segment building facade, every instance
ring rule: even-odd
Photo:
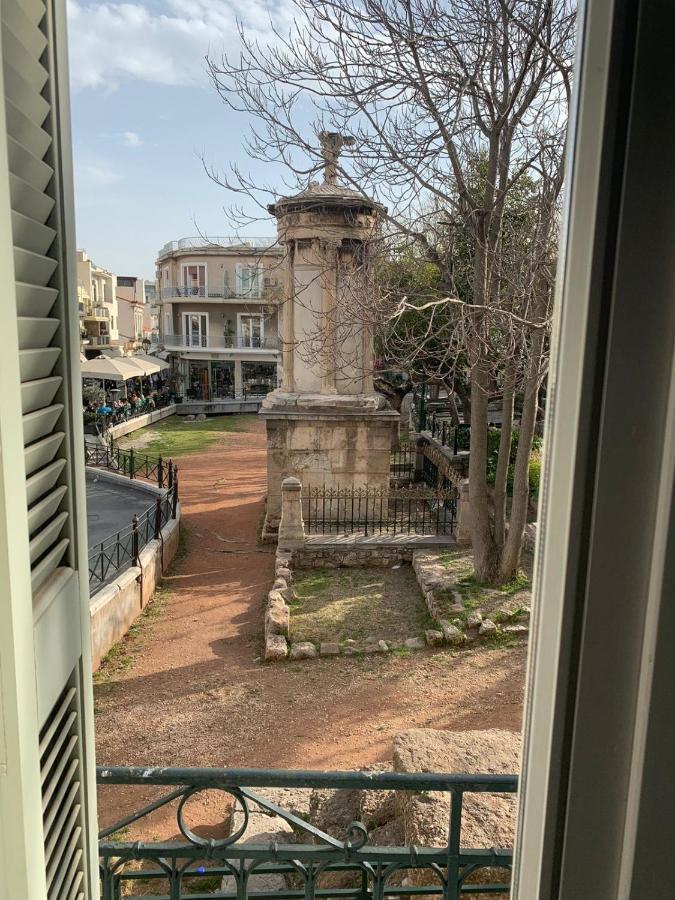
[[[88,357],[98,356],[105,349],[110,349],[120,345],[119,328],[119,308],[117,294],[118,288],[116,275],[96,265],[84,250],[77,250],[77,295],[80,324],[81,348]]]
[[[142,278],[134,276],[125,276],[119,275],[117,279],[117,298],[119,313],[119,331],[120,339],[128,352],[140,349],[144,334],[144,320],[146,313],[145,283]]]
[[[270,239],[200,238],[183,238],[166,244],[159,252],[157,262],[160,342],[169,355],[175,372],[179,391],[185,399],[206,402],[266,393],[276,387],[280,374],[280,344],[278,334],[278,315],[283,279],[283,251]]]

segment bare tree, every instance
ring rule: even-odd
[[[527,469],[548,342],[557,206],[562,178],[562,152],[569,95],[575,19],[573,0],[295,0],[295,25],[265,46],[249,39],[242,28],[239,58],[207,59],[212,82],[225,103],[249,116],[250,128],[245,148],[252,159],[284,163],[292,188],[305,184],[322,162],[314,135],[324,131],[349,132],[357,140],[340,158],[339,174],[346,183],[386,205],[382,246],[399,254],[407,248],[439,269],[438,296],[425,300],[401,295],[349,310],[354,327],[375,327],[393,316],[400,326],[396,335],[404,359],[408,313],[425,313],[428,334],[416,337],[414,352],[418,359],[443,340],[443,378],[468,384],[471,415],[470,492],[474,561],[477,577],[484,581],[509,580],[518,569],[527,502]],[[502,390],[505,424],[495,489],[497,513],[491,516],[487,481],[488,399],[496,384]],[[513,482],[513,500],[507,528],[505,489],[515,392],[523,393],[520,433]],[[209,171],[221,184],[265,206],[267,197],[258,180],[235,167],[227,172]],[[508,212],[519,192],[527,194],[528,227],[515,234]]]

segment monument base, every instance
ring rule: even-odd
[[[397,437],[400,415],[389,407],[385,398],[379,394],[335,395],[289,393],[277,390],[267,396],[258,414],[266,421],[268,490],[264,533],[269,536],[278,529],[281,513],[281,482],[288,477],[298,478],[304,488],[315,487],[347,488],[354,487],[387,487],[390,475],[390,456],[393,440]]]

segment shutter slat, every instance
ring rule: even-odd
[[[38,23],[32,21],[26,13],[22,4],[16,3],[7,3],[3,12],[3,23],[27,49],[35,59],[39,60],[48,44],[47,38],[38,26]]]
[[[41,758],[44,757],[46,751],[55,735],[61,727],[65,717],[68,716],[76,698],[76,688],[70,687],[64,693],[52,711],[49,718],[49,724],[41,731],[40,738],[39,753]]]
[[[38,25],[41,23],[46,11],[45,7],[44,0],[22,0],[21,5],[26,15],[34,25]]]
[[[38,190],[19,176],[10,172],[10,188],[12,208],[26,216],[42,223],[46,222],[55,204],[54,199],[42,191]]]
[[[15,248],[21,248],[37,254],[46,254],[53,243],[56,233],[54,229],[42,224],[34,219],[13,210],[11,215]]]
[[[62,890],[67,891],[71,884],[82,874],[81,870],[82,864],[82,849],[78,848],[68,862],[67,868],[63,867],[60,871],[63,872],[50,890],[48,890],[48,900],[62,900]]]
[[[45,843],[45,858],[48,865],[53,857],[54,852],[59,844],[59,838],[64,834],[71,833],[76,824],[80,808],[78,803],[72,806],[61,810],[59,816],[55,819],[50,837]]]
[[[39,469],[51,462],[58,451],[65,437],[64,432],[57,432],[50,435],[42,440],[31,445],[24,450],[24,456],[27,474],[31,475]]]
[[[68,489],[66,485],[61,485],[37,503],[28,513],[29,535],[33,534],[47,522],[57,511],[60,504]]]
[[[24,350],[34,348],[44,348],[48,347],[60,323],[58,319],[52,318],[18,317],[19,349]]]
[[[38,156],[33,151],[28,144],[20,143],[9,135],[8,143],[9,170],[26,181],[38,190],[45,191],[53,176],[53,169]]]
[[[50,347],[46,348],[30,349],[20,351],[19,355],[21,379],[22,382],[44,378],[52,374],[53,369],[60,355],[61,351],[60,347]]]
[[[49,103],[41,95],[19,71],[13,65],[3,65],[4,74],[5,92],[7,98],[23,111],[26,116],[38,127],[42,127],[50,111]],[[5,45],[3,41],[3,51]]]
[[[69,540],[63,537],[54,547],[50,552],[43,557],[38,564],[32,567],[31,585],[33,593],[37,592],[58,567],[62,561],[67,549],[69,545]]]
[[[68,867],[63,865],[64,861],[72,856],[79,843],[81,835],[81,828],[78,826],[73,829],[65,841],[61,841],[58,846],[58,852],[54,856],[51,864],[47,868],[47,880],[48,890],[54,885],[58,884],[59,889],[63,884],[63,880],[68,871]],[[56,883],[56,876],[60,870],[63,874]]]
[[[32,537],[29,543],[29,551],[31,564],[35,563],[43,557],[48,551],[51,546],[56,544],[61,535],[64,525],[68,517],[67,512],[63,512],[58,515]]]
[[[14,253],[15,273],[18,280],[43,286],[47,285],[58,264],[56,260],[27,249],[15,246]]]
[[[27,445],[39,440],[52,432],[64,408],[63,404],[57,403],[36,411],[29,413],[22,417],[24,444]]]
[[[8,26],[3,20],[2,35],[2,45],[5,68],[10,67],[16,70],[27,84],[36,92],[40,94],[48,80],[49,75],[47,71],[38,61],[42,51],[36,56]],[[46,107],[49,111],[49,103]]]
[[[38,471],[26,480],[26,486],[27,496],[29,505],[34,503],[42,496],[53,488],[57,482],[65,466],[65,459],[58,459]]]
[[[47,317],[53,307],[59,292],[54,288],[39,286],[23,282],[16,282],[17,300],[17,314],[21,317]]]
[[[43,408],[51,404],[62,382],[61,376],[52,376],[21,384],[22,413],[25,414]]]
[[[80,783],[76,780],[71,782],[70,778],[77,770],[77,760],[73,760],[69,771],[61,782],[57,784],[57,789],[53,797],[52,802],[43,819],[43,829],[46,836],[50,834],[58,813],[61,808],[71,806],[77,797]],[[75,764],[73,768],[72,763]]]
[[[72,708],[61,733],[51,749],[48,758],[43,763],[41,767],[42,793],[42,813],[46,812],[53,794],[67,765],[73,760],[73,752],[77,743],[77,735],[69,733],[76,720],[76,712]],[[59,752],[67,741],[64,753]]]

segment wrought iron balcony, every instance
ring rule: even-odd
[[[227,286],[218,287],[167,285],[160,288],[160,299],[165,300],[183,299],[189,301],[200,299],[221,301],[226,300],[239,300],[243,302],[270,302],[277,298],[281,289],[279,283],[263,284],[249,291],[238,291]]]
[[[246,337],[242,335],[230,335],[216,336],[164,333],[160,339],[166,348],[181,348],[215,350],[223,350],[234,349],[260,351],[274,351],[279,349],[279,342],[278,337]]]
[[[168,900],[206,900],[215,897],[243,900],[247,898],[345,898],[383,900],[387,897],[422,896],[458,900],[459,896],[508,894],[512,854],[511,848],[463,848],[462,843],[462,814],[465,797],[475,794],[511,795],[517,791],[516,775],[470,775],[252,770],[98,767],[98,784],[109,788],[105,796],[110,799],[113,785],[137,785],[147,794],[148,785],[168,788],[164,795],[103,829],[98,837],[103,900],[119,900],[122,896],[148,894]],[[367,828],[361,821],[351,822],[342,838],[335,837],[264,797],[264,788],[302,788],[405,792],[424,795],[433,791],[449,795],[450,807],[446,845],[439,847],[371,845]],[[224,792],[239,809],[236,829],[226,838],[206,838],[190,830],[188,801],[209,789]],[[115,836],[160,809],[175,805],[176,824],[184,840],[155,842],[115,840]],[[289,843],[274,843],[246,835],[253,813],[260,810],[277,817],[293,830],[295,840]],[[260,890],[255,883],[256,875],[285,876],[286,889]],[[352,876],[348,887],[324,885],[328,872]],[[473,881],[480,872],[480,884]]]
[[[186,237],[166,243],[158,252],[158,257],[161,258],[172,253],[187,250],[199,250],[238,249],[251,252],[276,252],[281,256],[282,250],[275,236],[254,236],[250,237],[226,236],[203,236]]]

